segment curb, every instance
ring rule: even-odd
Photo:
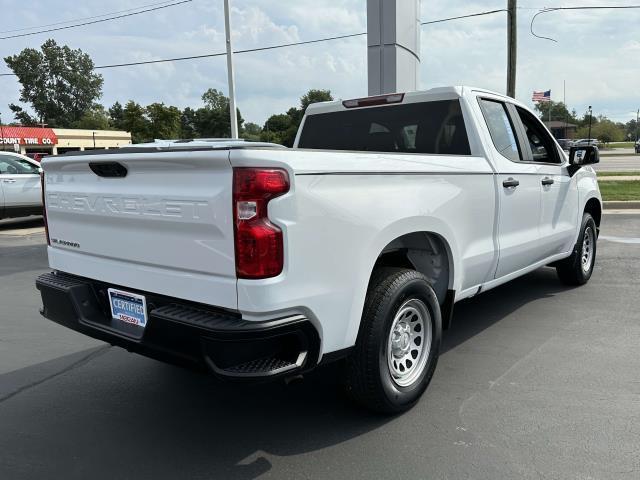
[[[640,201],[604,201],[604,210],[619,209],[640,209]]]
[[[610,157],[608,158],[621,156],[634,157],[638,155],[635,151],[628,152],[614,152],[600,151],[600,157]]]

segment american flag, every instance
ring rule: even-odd
[[[539,92],[535,91],[533,92],[532,101],[537,102],[547,102],[551,101],[551,90],[547,90],[549,91]]]

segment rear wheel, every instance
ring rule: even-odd
[[[596,257],[597,241],[597,227],[593,218],[589,213],[584,213],[579,236],[571,256],[557,264],[556,268],[558,275],[562,282],[568,285],[582,285],[588,282],[593,272]]]
[[[347,362],[346,373],[346,390],[350,397],[361,405],[378,412],[397,413],[408,409],[416,403],[430,382],[437,363],[441,338],[441,320],[439,304],[436,296],[425,276],[416,271],[405,269],[384,268],[375,272],[369,286],[359,333],[355,348]]]

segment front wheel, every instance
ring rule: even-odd
[[[346,367],[346,390],[350,397],[358,403],[374,411],[386,413],[399,413],[412,407],[418,400],[431,380],[437,363],[441,339],[441,318],[438,300],[426,277],[417,271],[405,269],[385,268],[375,271],[369,286],[357,341]]]
[[[568,285],[583,285],[587,283],[592,275],[595,264],[597,241],[597,227],[593,218],[589,213],[584,213],[579,236],[571,256],[557,264],[556,269],[559,277],[562,282]]]

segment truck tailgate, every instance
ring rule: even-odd
[[[232,211],[232,171],[227,150],[143,152],[49,158],[42,163],[45,173],[45,198],[50,239],[49,260],[51,268],[137,290],[146,291],[232,309],[237,308]],[[127,171],[124,177],[111,176],[110,169],[114,164],[123,165]]]

